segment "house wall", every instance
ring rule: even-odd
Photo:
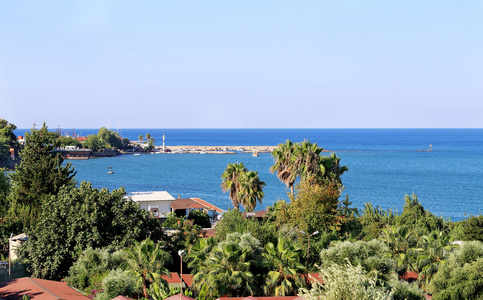
[[[142,209],[147,210],[149,206],[153,206],[157,205],[159,210],[160,215],[165,214],[171,212],[170,204],[175,201],[141,201],[143,202],[138,202],[140,205]]]

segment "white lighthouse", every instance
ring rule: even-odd
[[[165,152],[165,137],[164,133],[162,137],[163,139],[163,152]]]

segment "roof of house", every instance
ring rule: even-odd
[[[110,300],[131,300],[131,298],[128,298],[124,296],[120,295]]]
[[[252,212],[243,212],[243,215],[246,217],[252,217],[261,218],[266,217],[266,211],[256,211]]]
[[[195,300],[195,298],[192,298],[187,296],[183,294],[178,293],[178,294],[171,296],[167,298],[164,299],[167,300],[179,300],[181,298],[183,300]]]
[[[148,201],[173,201],[176,199],[167,192],[165,191],[149,191],[147,192],[133,192],[128,194],[127,197],[130,197],[133,201],[137,202]]]
[[[67,283],[28,277],[24,277],[3,282],[0,283],[0,298],[7,300],[13,300],[22,299],[23,295],[27,294],[32,300],[59,300],[63,299],[70,300],[89,300],[89,298],[65,284]]]
[[[202,229],[201,233],[202,233],[204,238],[213,237],[215,237],[215,230],[212,228],[205,228],[207,229]]]
[[[219,213],[223,212],[223,210],[199,198],[190,198],[186,199],[176,199],[171,205],[171,206],[173,210],[184,209],[192,209],[201,208],[210,211],[216,211]]]
[[[189,274],[182,274],[182,278],[184,282],[187,285],[185,286],[191,287],[192,283],[193,275]]]

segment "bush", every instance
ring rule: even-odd
[[[141,289],[137,282],[137,278],[129,271],[125,271],[121,269],[117,269],[111,271],[102,281],[102,285],[103,291],[95,297],[95,299],[102,300],[107,300],[112,299],[120,295],[130,297],[134,294],[141,291]]]
[[[396,278],[391,280],[389,284],[391,286],[393,293],[393,300],[424,300],[425,298],[422,290],[421,290],[416,282],[410,283],[403,281],[398,280],[396,276]]]
[[[320,254],[321,261],[321,265],[324,269],[334,264],[343,264],[347,260],[354,265],[361,265],[364,270],[368,273],[372,272],[377,274],[378,277],[385,281],[389,280],[389,274],[394,271],[396,266],[395,261],[388,257],[389,249],[383,242],[377,240],[373,240],[368,242],[362,241],[353,242],[347,241],[337,243],[327,249],[322,250]]]
[[[445,264],[441,266],[437,273],[434,276],[429,286],[429,290],[433,295],[433,299],[437,300],[456,299],[483,299],[483,281],[482,277],[483,271],[483,242],[472,241],[464,243],[461,248],[451,253]]]
[[[322,276],[324,284],[318,282],[314,284],[311,290],[301,289],[301,296],[307,300],[317,300],[321,299],[328,300],[348,300],[383,299],[387,300],[392,299],[392,291],[386,291],[384,287],[377,286],[376,276],[367,274],[360,265],[354,266],[346,259],[345,263],[340,265],[333,264],[329,267],[321,268],[320,273]]]
[[[124,263],[125,251],[117,251],[113,253],[110,252],[106,249],[97,249],[87,248],[81,255],[77,261],[73,264],[69,270],[69,275],[66,279],[66,283],[79,289],[84,289],[95,284],[95,282],[104,277],[102,274],[106,274],[112,270],[120,267]],[[100,274],[102,278],[97,278]]]

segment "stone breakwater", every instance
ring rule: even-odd
[[[194,146],[186,145],[184,146],[166,146],[166,151],[173,153],[195,153],[202,154],[206,153],[213,154],[224,154],[247,153],[271,153],[277,146]],[[162,151],[162,146],[156,146],[156,151]]]

